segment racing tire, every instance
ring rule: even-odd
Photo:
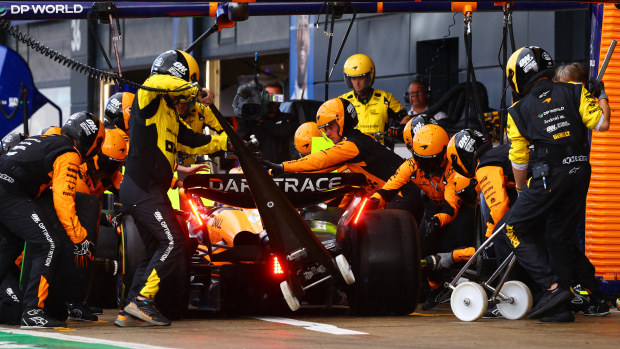
[[[284,281],[280,283],[280,288],[284,298],[287,304],[292,311],[297,311],[300,307],[300,303],[298,299],[294,296],[291,288],[287,281]]]
[[[343,253],[347,258],[351,265],[356,282],[348,287],[346,291],[349,305],[352,313],[358,315],[408,315],[415,311],[419,299],[420,275],[420,256],[417,226],[413,217],[409,212],[400,210],[371,210],[365,212],[357,226],[347,227],[341,242]]]
[[[531,309],[533,302],[532,294],[527,286],[523,283],[519,281],[508,281],[501,287],[500,293],[512,299],[512,302],[501,301],[497,304],[497,308],[504,318],[512,320],[518,320],[527,314]]]
[[[455,316],[462,321],[470,322],[480,319],[484,314],[487,308],[488,304],[487,296],[486,292],[482,286],[473,282],[465,282],[458,285],[452,292],[450,302],[451,308]]]
[[[345,255],[339,254],[335,259],[336,262],[342,276],[345,281],[348,285],[355,283],[355,277],[351,269],[350,265],[344,256]]]
[[[131,287],[135,273],[139,266],[141,261],[144,257],[144,245],[134,221],[133,217],[129,215],[124,215],[122,222],[122,246],[121,251],[123,267],[119,293],[121,296],[121,300],[124,300],[127,296]]]

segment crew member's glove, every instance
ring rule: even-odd
[[[118,215],[113,216],[109,214],[102,212],[101,214],[102,220],[100,221],[101,223],[105,222],[105,225],[110,227],[116,229],[121,225],[122,213],[116,214]]]
[[[389,127],[387,133],[388,137],[396,138],[401,139],[403,138],[402,132],[403,130],[399,127]]]
[[[608,97],[605,92],[604,87],[604,83],[605,82],[601,81],[600,82],[595,79],[591,79],[589,82],[589,90],[592,95],[598,99],[608,99]]]
[[[452,256],[452,252],[447,252],[443,253],[439,253],[436,255],[440,258],[435,268],[439,270],[443,269],[447,269],[451,268],[454,264],[454,261]]]
[[[74,244],[73,249],[74,259],[74,263],[77,268],[86,268],[88,261],[93,261],[94,259],[93,253],[95,245],[86,238],[82,243]]]
[[[441,223],[438,217],[434,216],[427,221],[427,223],[425,235],[426,238],[430,237],[430,236],[435,234],[439,231],[441,227]]]
[[[367,202],[365,207],[367,211],[368,210],[373,210],[378,208],[380,204],[380,200],[374,197],[370,197]]]
[[[271,170],[272,177],[273,176],[278,176],[284,173],[283,164],[276,164],[264,159],[260,159],[260,161],[264,167],[270,170]]]

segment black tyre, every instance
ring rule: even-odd
[[[352,313],[359,315],[406,315],[415,311],[419,296],[420,274],[420,255],[417,228],[414,218],[409,212],[398,210],[376,210],[365,212],[363,218],[354,229],[350,229],[344,236],[342,243],[344,253],[352,267],[356,282],[348,288],[348,300]]]
[[[135,273],[138,268],[141,261],[144,257],[144,245],[138,231],[133,218],[129,215],[125,215],[122,221],[122,236],[123,242],[121,250],[123,263],[122,274],[121,289],[119,293],[121,295],[121,299],[125,299],[131,287]]]

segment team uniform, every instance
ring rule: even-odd
[[[130,146],[125,168],[125,176],[121,184],[120,199],[125,208],[133,217],[146,247],[146,256],[136,273],[128,298],[132,299],[139,295],[153,299],[159,290],[160,283],[184,274],[180,267],[185,264],[178,262],[185,259],[185,236],[166,193],[173,181],[173,172],[176,168],[177,144],[182,144],[192,151],[198,152],[208,148],[213,139],[208,135],[196,133],[179,118],[168,95],[163,95],[141,89],[136,96],[130,121]],[[170,75],[154,74],[145,81],[144,86],[170,90],[180,90],[189,85],[187,81]],[[171,94],[175,96],[194,96],[198,91],[197,86]],[[146,174],[145,169],[152,169]]]
[[[599,289],[594,274],[594,267],[579,249],[575,230],[581,209],[585,203],[591,172],[591,168],[588,159],[589,148],[586,129],[597,129],[603,120],[601,108],[581,84],[567,83],[555,83],[549,80],[542,80],[534,85],[531,92],[510,108],[507,126],[508,136],[511,141],[510,158],[515,168],[530,166],[532,175],[509,214],[506,234],[521,265],[528,271],[535,281],[545,288],[556,282],[566,290],[571,280],[575,279],[591,290]],[[552,266],[548,263],[545,253],[536,245],[534,233],[542,223]],[[530,146],[534,147],[530,155]]]
[[[347,100],[353,104],[357,113],[359,121],[356,128],[364,133],[371,134],[385,131],[390,120],[394,120],[394,124],[398,124],[406,113],[399,101],[393,97],[391,93],[376,89],[371,89],[369,98],[363,101],[353,90],[338,97]]]
[[[24,309],[43,308],[49,292],[49,281],[53,276],[54,266],[58,252],[59,236],[62,232],[54,231],[44,210],[34,201],[47,187],[52,186],[54,207],[59,220],[73,244],[79,244],[87,238],[87,231],[80,223],[76,215],[75,200],[77,179],[82,158],[67,136],[56,135],[51,136],[34,136],[23,141],[0,159],[0,234],[5,238],[4,243],[0,245],[0,281],[4,277],[22,251],[26,240],[32,257],[32,267],[27,287],[24,293]]]

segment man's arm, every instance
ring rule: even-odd
[[[79,155],[74,152],[67,152],[57,157],[54,162],[53,167],[52,182],[53,202],[57,215],[69,238],[75,244],[83,242],[87,236],[87,231],[80,223],[75,210],[75,201],[77,178],[81,161]]]
[[[349,160],[359,155],[359,150],[353,142],[345,140],[327,149],[317,152],[311,154],[296,160],[282,162],[284,172],[304,172],[319,171],[327,168],[331,168],[343,165]]]

